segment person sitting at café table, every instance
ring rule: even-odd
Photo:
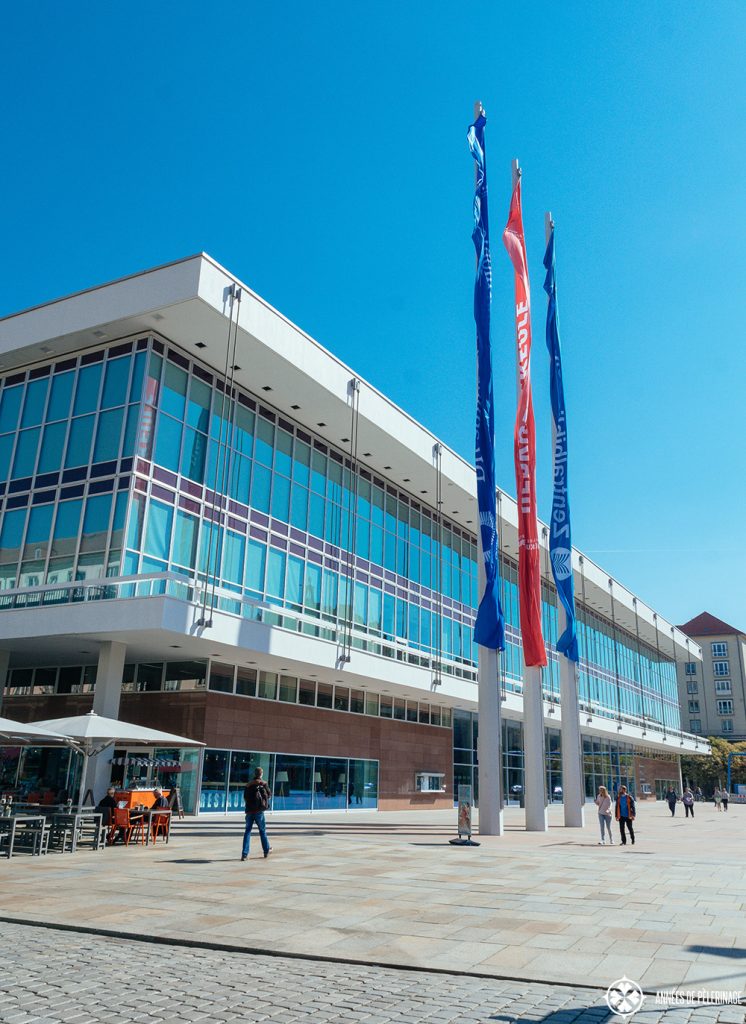
[[[163,794],[162,790],[157,786],[154,790],[154,800],[153,809],[167,809],[169,806],[168,800]]]
[[[116,808],[117,804],[115,797],[115,787],[109,787],[106,794],[99,802],[98,807],[103,812],[103,824],[110,825],[113,818],[112,810]]]

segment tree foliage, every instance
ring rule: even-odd
[[[728,754],[733,753],[746,753],[746,741],[731,742],[720,737],[709,737],[712,750],[711,755],[681,755],[681,770],[685,785],[689,783],[692,787],[700,786],[707,795],[711,794],[716,787],[722,787],[726,785]],[[746,783],[746,757],[734,759],[732,763],[732,783]]]

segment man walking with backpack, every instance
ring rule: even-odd
[[[270,796],[270,790],[263,778],[263,769],[259,767],[254,770],[254,779],[245,786],[244,794],[246,821],[241,860],[246,861],[249,855],[250,841],[252,826],[256,823],[262,846],[264,857],[268,856],[272,849],[267,838],[264,812],[269,808]]]

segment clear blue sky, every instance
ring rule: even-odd
[[[574,542],[668,617],[680,622],[705,608],[745,629],[743,528],[746,509],[743,290],[746,229],[746,6],[741,2],[627,5],[416,2],[341,3],[55,3],[45,0],[30,11],[22,4],[5,6],[0,51],[3,157],[0,194],[0,314],[204,249],[467,457],[473,458],[472,165],[464,137],[476,97],[486,105],[494,265],[493,338],[496,375],[499,482],[513,494],[512,431],[515,406],[512,276],[500,239],[509,203],[511,157],[518,156],[524,169],[524,207],[533,291],[535,405],[537,409],[540,515],[550,508],[550,434],[542,284],[543,212],[551,207],[557,222],[559,296],[570,424]]]

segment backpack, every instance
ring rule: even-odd
[[[268,810],[269,806],[268,789],[264,781],[256,783],[252,782],[246,788],[244,794],[247,813],[258,813]]]

